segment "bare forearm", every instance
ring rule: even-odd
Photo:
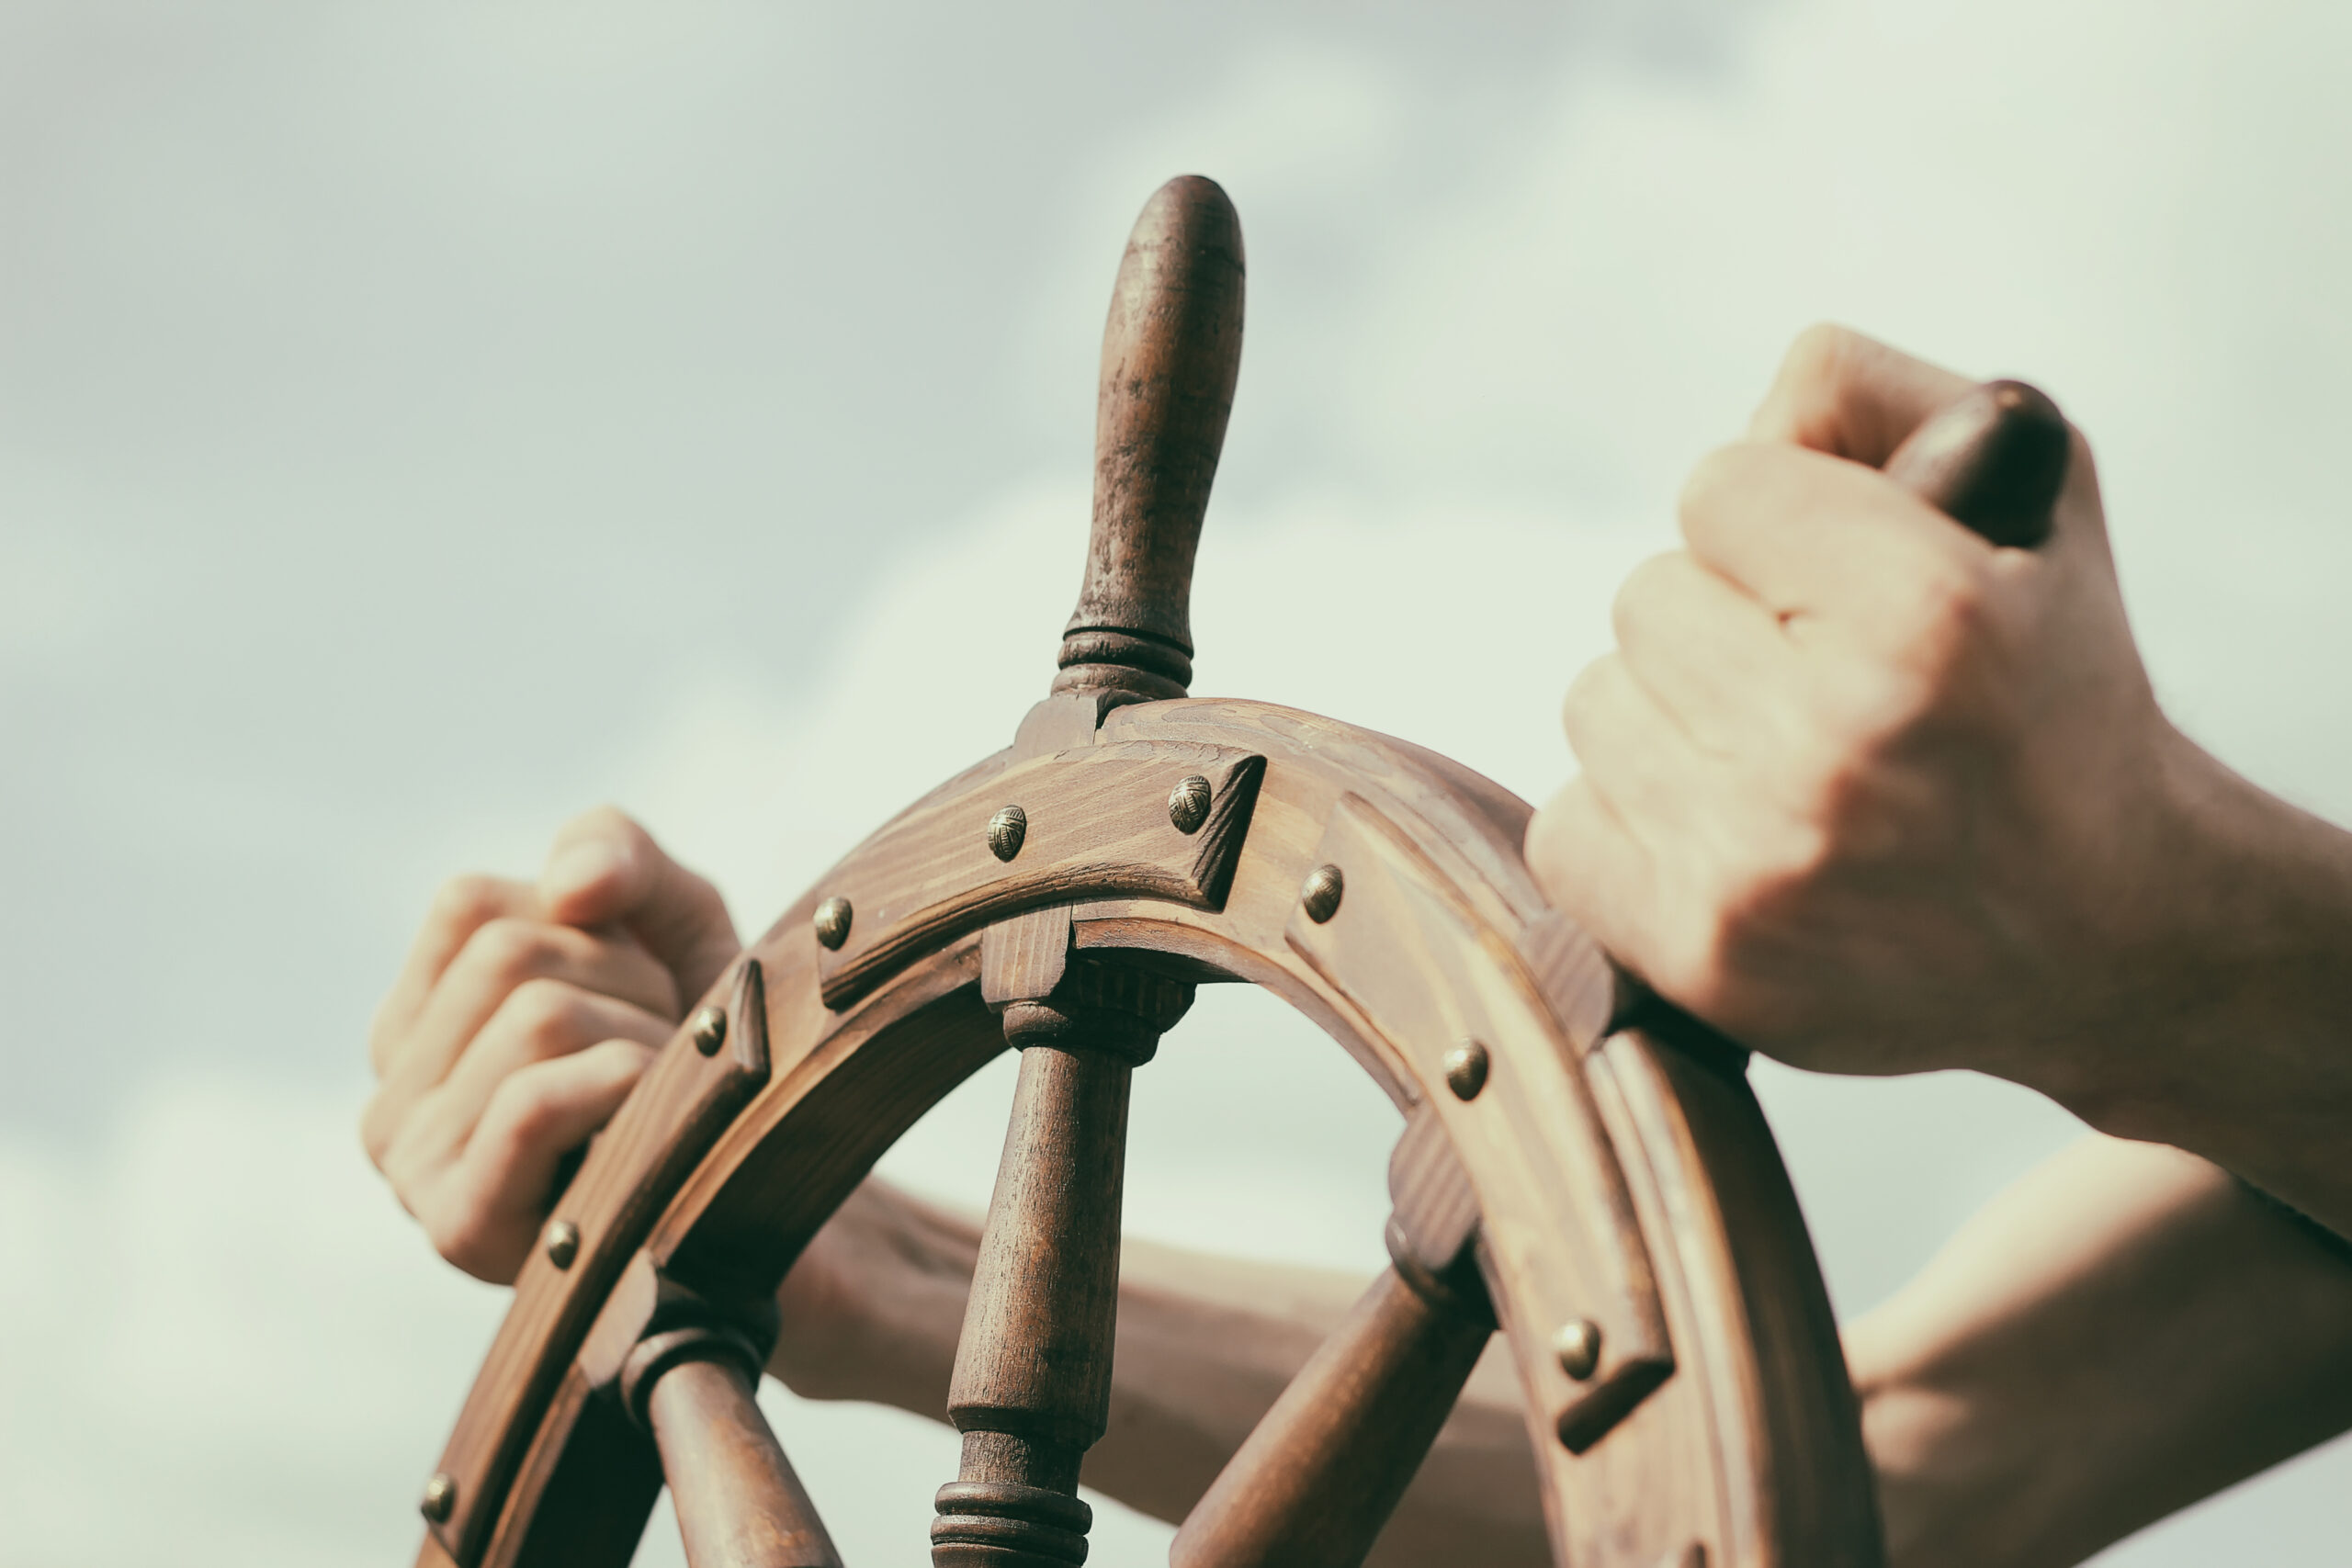
[[[1216,1258],[1132,1240],[1125,1245],[1110,1426],[1085,1462],[1086,1483],[1149,1515],[1180,1521],[1359,1293],[1363,1281],[1342,1273]],[[888,1403],[935,1419],[942,1416],[978,1242],[976,1224],[870,1183],[845,1209],[817,1270],[797,1270],[785,1289],[787,1322],[831,1326],[780,1347],[771,1369],[804,1395]],[[1474,1560],[1505,1568],[1548,1562],[1540,1505],[1513,1374],[1498,1341],[1480,1366],[1369,1562],[1390,1568]],[[839,1292],[832,1303],[808,1299],[816,1291]]]
[[[1990,1204],[1899,1296],[1849,1328],[1846,1340],[1887,1523],[1893,1568],[1931,1568],[1996,1562],[2017,1568],[2064,1568],[2139,1528],[2352,1426],[2352,1269],[2211,1164],[2174,1149],[2095,1138],[2066,1152]]]
[[[2268,795],[2177,735],[2168,748],[2166,797],[2174,804],[2162,874],[2137,900],[2149,912],[2132,926],[2138,940],[2119,943],[2111,971],[2079,976],[2085,1013],[2075,1038],[2102,1043],[2093,1050],[2065,1049],[2047,1089],[2094,1125],[2119,1136],[2165,1142],[2207,1156],[2347,1236],[2352,1230],[2352,834]]]

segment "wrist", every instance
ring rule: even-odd
[[[2154,807],[2131,852],[2149,871],[2116,879],[2115,940],[2075,981],[2079,1010],[2064,1010],[2062,1031],[2030,1081],[2099,1130],[2121,1137],[2170,1144],[2205,1156],[2338,1226],[2352,1221],[2352,1186],[2339,1166],[2343,1127],[2352,1123],[2352,1054],[2343,1043],[2352,1015],[2352,835],[2259,789],[2168,726],[2153,761]]]
[[[811,1243],[778,1293],[786,1325],[769,1370],[804,1398],[870,1400],[935,1416],[943,1406],[978,1250],[978,1227],[913,1199],[878,1179],[870,1179],[856,1190]]]

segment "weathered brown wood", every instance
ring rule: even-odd
[[[757,1405],[746,1373],[731,1362],[695,1359],[671,1370],[656,1383],[648,1404],[649,1418],[660,1449],[690,1568],[841,1568],[841,1560],[806,1493]]]
[[[1529,1329],[1546,1337],[1572,1320],[1596,1324],[1601,1349],[1596,1367],[1576,1379],[1555,1364],[1537,1371],[1537,1387],[1561,1441],[1578,1451],[1592,1445],[1671,1371],[1674,1362],[1649,1258],[1613,1149],[1579,1076],[1556,1073],[1521,1082],[1510,1066],[1537,1042],[1556,1042],[1557,1021],[1524,969],[1499,962],[1480,925],[1395,826],[1358,795],[1338,802],[1312,858],[1345,872],[1346,894],[1329,919],[1315,921],[1302,908],[1286,922],[1285,941],[1419,1057],[1419,1076],[1465,1156],[1483,1173],[1477,1190],[1496,1205],[1485,1231],[1495,1261],[1533,1283],[1520,1298],[1540,1307],[1546,1321]],[[1490,1066],[1491,1088],[1464,1104],[1443,1087],[1445,1054],[1464,1040],[1532,1043],[1507,1052]],[[1549,1142],[1557,1149],[1548,1184],[1507,1162]]]
[[[1433,1114],[1415,1116],[1391,1160],[1390,1185],[1397,1208],[1386,1233],[1395,1264],[1376,1277],[1348,1317],[1303,1368],[1187,1517],[1171,1549],[1170,1568],[1355,1568],[1368,1552],[1426,1456],[1496,1325],[1475,1258],[1477,1202]]]
[[[1266,986],[1326,1030],[1408,1111],[1430,1105],[1442,1117],[1488,1224],[1532,1238],[1563,1221],[1556,1194],[1580,1190],[1579,1150],[1543,1110],[1589,1094],[1603,1113],[1606,1149],[1632,1191],[1632,1216],[1663,1302],[1675,1372],[1579,1456],[1560,1443],[1552,1421],[1568,1388],[1550,1345],[1559,1314],[1582,1305],[1557,1255],[1622,1242],[1571,1206],[1564,1233],[1493,1258],[1493,1294],[1523,1382],[1559,1559],[1581,1568],[1649,1568],[1696,1541],[1716,1564],[1862,1563],[1836,1511],[1783,1495],[1798,1486],[1845,1484],[1776,1452],[1777,1428],[1748,1427],[1755,1401],[1722,1391],[1760,1385],[1759,1356],[1785,1397],[1849,1400],[1833,1341],[1816,1336],[1760,1347],[1746,1324],[1785,1321],[1764,1308],[1777,1293],[1820,1290],[1792,1203],[1751,1247],[1725,1233],[1758,1224],[1715,1185],[1774,1155],[1759,1117],[1683,1117],[1676,1080],[1666,1082],[1660,1117],[1632,1118],[1595,1043],[1591,944],[1576,931],[1533,931],[1547,912],[1517,852],[1525,807],[1454,765],[1388,739],[1265,704],[1187,701],[1118,708],[1104,716],[1100,740],[1216,746],[1268,758],[1263,784],[1224,908],[1081,892],[1070,914],[1074,961],[1157,962]],[[807,925],[808,897],[753,946],[767,976],[774,1079],[712,1148],[643,1243],[651,1262],[709,1291],[771,1291],[810,1235],[905,1128],[1005,1044],[1000,1018],[980,1001],[980,936],[976,932],[913,961],[844,1010],[824,1005]],[[1476,1100],[1458,1101],[1442,1075],[1452,1030],[1427,1032],[1432,1003],[1394,1000],[1376,970],[1395,962],[1395,944],[1342,942],[1318,965],[1287,941],[1300,887],[1343,795],[1412,848],[1393,863],[1461,933],[1429,981],[1483,1006],[1518,996],[1523,1025],[1481,1036],[1492,1054],[1488,1081]],[[594,1397],[548,1403],[527,1441],[545,1487],[516,1498],[487,1568],[554,1561],[526,1550],[548,1522],[545,1499],[584,1495],[574,1477],[595,1450]],[[616,1291],[593,1339],[634,1344],[648,1311]],[[994,808],[1001,758],[935,792]],[[1380,875],[1351,871],[1348,901],[1327,931],[1377,904]],[[605,1191],[602,1142],[584,1166],[576,1191]],[[616,1556],[584,1552],[567,1568],[611,1568],[627,1558],[630,1531]],[[600,1210],[568,1208],[589,1232],[605,1224]],[[514,1312],[545,1326],[538,1309],[519,1293]],[[1820,1533],[1804,1540],[1788,1523],[1810,1518]],[[1567,979],[1558,995],[1536,967]]]
[[[1160,187],[1138,216],[1119,269],[1104,333],[1099,384],[1093,524],[1085,579],[1064,637],[1055,691],[1094,690],[1137,699],[1182,697],[1191,682],[1190,583],[1196,547],[1229,413],[1240,358],[1246,268],[1238,219],[1223,190],[1204,177],[1182,175]]]
[[[1032,1562],[1081,1561],[1091,1514],[1075,1496],[1082,1456],[1105,1431],[1109,1412],[1126,1122],[1132,1074],[1191,1002],[1192,987],[1145,972],[1078,960],[1052,976],[1050,992],[1002,1001],[1006,1039],[1023,1050],[1015,1096],[952,1378],[947,1414],[964,1438],[958,1478],[939,1492],[931,1539],[936,1568],[1024,1568]]]
[[[652,1335],[637,1346],[622,1376],[621,1401],[650,1430],[659,1451],[690,1568],[841,1568],[841,1561],[817,1512],[757,1404],[755,1392],[764,1354],[752,1340],[718,1322],[695,1321]]]
[[[1996,545],[2031,548],[2046,541],[2070,459],[2071,434],[2063,414],[2045,394],[2020,380],[1998,380],[1976,387],[1921,423],[1885,462],[1883,473]]]
[[[1352,1568],[1363,1561],[1435,1438],[1493,1330],[1492,1320],[1426,1299],[1392,1268],[1380,1272],[1347,1319],[1318,1348],[1186,1519],[1171,1549],[1170,1568]]]
[[[742,962],[715,984],[709,1001],[726,1007],[729,1025],[722,1050],[707,1057],[695,1047],[691,1026],[682,1026],[610,1125],[566,1192],[556,1217],[574,1224],[580,1241],[568,1267],[557,1267],[544,1248],[535,1251],[518,1276],[515,1303],[501,1327],[435,1472],[455,1490],[446,1517],[431,1525],[443,1548],[464,1568],[478,1563],[542,1412],[562,1381],[570,1359],[622,1268],[670,1198],[769,1074],[768,1032],[762,965],[755,957]]]
[[[1026,908],[1120,892],[1215,908],[1226,897],[1262,773],[1263,758],[1226,749],[1176,745],[1091,744],[1016,763],[962,792],[940,797],[899,818],[870,840],[820,886],[820,897],[846,898],[854,910],[848,936],[837,949],[819,949],[813,932],[801,935],[817,953],[826,1001],[842,1007],[926,949]],[[1193,775],[1208,779],[1214,796],[1209,824],[1188,835],[1171,822],[1168,798],[1177,784]],[[1000,860],[988,842],[989,819],[1007,803],[1022,806],[1028,824],[1018,855],[1009,863]]]

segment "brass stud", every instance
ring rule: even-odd
[[[835,897],[824,900],[815,911],[814,925],[818,940],[828,950],[839,950],[845,942],[850,933],[853,918],[853,907],[847,898]]]
[[[577,1257],[581,1239],[577,1224],[566,1220],[556,1220],[549,1224],[545,1233],[545,1251],[549,1261],[559,1269],[568,1269]]]
[[[1442,1061],[1446,1081],[1456,1097],[1464,1101],[1472,1100],[1480,1093],[1487,1078],[1490,1063],[1487,1048],[1476,1039],[1465,1038],[1446,1054]]]
[[[1018,855],[1025,840],[1026,818],[1022,807],[1009,804],[995,813],[988,826],[988,841],[992,852],[1001,862],[1011,862]]]
[[[1578,1318],[1564,1324],[1554,1337],[1553,1346],[1560,1369],[1572,1379],[1581,1381],[1590,1378],[1598,1364],[1601,1344],[1601,1330],[1590,1320]]]
[[[1306,913],[1317,924],[1328,922],[1338,910],[1344,892],[1344,876],[1338,865],[1327,863],[1318,867],[1307,876],[1302,886],[1301,897]]]
[[[1207,818],[1212,799],[1212,790],[1207,779],[1199,775],[1190,775],[1180,781],[1171,791],[1169,799],[1169,813],[1171,823],[1180,832],[1188,835],[1197,832]]]
[[[457,1483],[447,1472],[436,1472],[426,1483],[419,1503],[420,1513],[431,1523],[439,1524],[447,1521],[453,1512],[457,1495]]]
[[[692,1037],[697,1050],[706,1056],[715,1055],[726,1038],[728,1024],[726,1011],[714,1004],[699,1009],[691,1020]]]

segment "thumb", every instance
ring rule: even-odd
[[[609,805],[571,818],[556,835],[537,887],[548,918],[576,927],[622,925],[678,979],[682,998],[697,998],[736,955],[741,946],[722,897],[708,881],[673,861],[639,824]]]

